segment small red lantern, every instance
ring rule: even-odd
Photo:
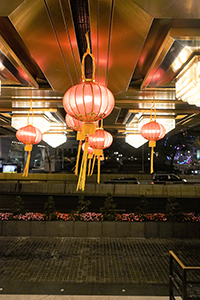
[[[156,141],[162,139],[165,135],[166,131],[163,125],[152,120],[151,121],[143,125],[140,131],[140,133],[145,139],[149,140],[149,147],[151,147],[151,161],[150,172],[152,175],[153,171],[153,152],[154,148],[156,145]]]
[[[154,145],[151,147],[155,147],[156,143],[156,141],[162,139],[165,135],[166,131],[163,125],[155,121],[151,121],[143,125],[140,131],[140,134],[146,139],[150,141],[150,144]]]
[[[94,135],[89,135],[88,142],[90,148],[91,146],[94,150],[94,154],[97,156],[98,160],[98,169],[97,182],[100,183],[100,160],[102,156],[103,158],[103,149],[107,148],[112,144],[113,140],[113,138],[111,134],[103,129],[104,128],[100,128],[96,130]],[[94,161],[93,163],[93,167],[94,167]],[[93,172],[93,168],[92,169]]]
[[[16,136],[19,141],[25,144],[25,146],[24,150],[28,152],[28,155],[25,168],[24,169],[22,176],[28,177],[28,172],[30,160],[30,157],[32,149],[32,145],[35,144],[39,144],[42,139],[42,134],[40,130],[32,125],[28,125],[26,126],[21,128],[16,132]]]

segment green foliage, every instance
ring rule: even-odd
[[[107,193],[107,196],[104,203],[104,207],[102,207],[101,206],[100,211],[103,215],[104,220],[113,221],[114,221],[117,215],[115,211],[116,205],[116,204],[113,199],[112,195],[109,193]]]
[[[92,202],[88,200],[84,200],[84,195],[79,195],[79,199],[78,204],[79,204],[76,209],[76,210],[71,211],[71,213],[79,214],[82,213],[88,212],[88,207],[91,203]]]
[[[145,196],[143,195],[141,195],[140,198],[138,205],[135,207],[135,213],[138,214],[146,214],[148,210],[148,202]]]
[[[52,196],[49,196],[47,199],[47,200],[44,205],[44,212],[46,216],[47,219],[51,219],[52,220],[56,218],[56,214],[55,213],[56,209],[55,208],[55,202]]]
[[[19,214],[24,213],[24,203],[21,196],[16,196],[16,197],[11,207],[11,209],[14,215],[15,215]]]
[[[183,212],[181,207],[179,203],[180,202],[177,202],[175,197],[169,197],[167,202],[165,210],[166,210],[166,215],[168,219],[169,220],[173,221],[180,220],[183,216]]]

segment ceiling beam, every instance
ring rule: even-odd
[[[0,112],[8,112],[12,113],[10,112],[23,111],[27,111],[27,112],[31,109],[29,108],[15,108],[11,107],[13,108],[0,108]],[[53,108],[33,108],[33,112],[47,112],[45,111],[52,112],[57,112],[57,109]]]
[[[156,109],[156,113],[160,113],[173,114],[180,114],[178,115],[185,114],[199,114],[200,110],[198,109]],[[130,109],[129,112],[134,113],[150,113],[150,109],[146,109],[136,108],[134,109]]]

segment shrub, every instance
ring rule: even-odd
[[[115,220],[115,219],[117,215],[115,211],[116,205],[116,204],[113,199],[112,195],[109,193],[107,193],[107,196],[104,203],[104,207],[102,207],[100,208],[100,212],[102,213],[104,221],[105,220],[111,221]]]
[[[138,205],[136,206],[134,210],[136,214],[146,214],[148,210],[148,202],[145,196],[143,195],[141,195],[140,198]]]
[[[83,213],[88,212],[88,207],[91,203],[92,202],[88,200],[84,200],[84,195],[79,195],[79,199],[78,204],[79,204],[76,209],[76,210],[71,211],[72,214],[79,214]]]
[[[166,212],[166,216],[169,221],[175,221],[180,220],[184,218],[184,215],[181,207],[178,201],[177,202],[175,197],[169,197],[167,202],[165,210]]]
[[[44,212],[46,216],[47,221],[49,219],[53,220],[56,219],[56,215],[55,210],[56,212],[55,206],[55,202],[52,196],[49,196],[47,199],[47,200],[44,205]]]
[[[11,207],[11,211],[13,212],[13,215],[21,214],[22,213],[23,215],[24,211],[24,203],[21,196],[16,196],[16,197]]]

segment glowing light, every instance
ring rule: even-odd
[[[48,120],[43,116],[39,115],[34,115],[33,119],[30,115],[29,119],[29,123],[33,125],[34,127],[39,128],[42,133],[43,133],[49,130],[50,126],[50,124]],[[27,125],[28,119],[27,121],[27,116],[19,115],[16,114],[12,116],[11,125],[13,127],[18,130],[18,129]]]
[[[127,143],[133,147],[136,148],[138,148],[147,142],[147,140],[143,138],[140,134],[141,133],[133,133],[135,134],[128,133],[127,135],[126,133],[125,142]]]
[[[187,102],[190,104],[193,104],[200,107],[200,56],[196,55],[190,61],[183,69],[177,77],[176,88],[176,97],[180,100]]]
[[[67,138],[65,134],[63,133],[44,133],[43,136],[43,140],[53,148],[55,148],[61,145],[67,141]]]

